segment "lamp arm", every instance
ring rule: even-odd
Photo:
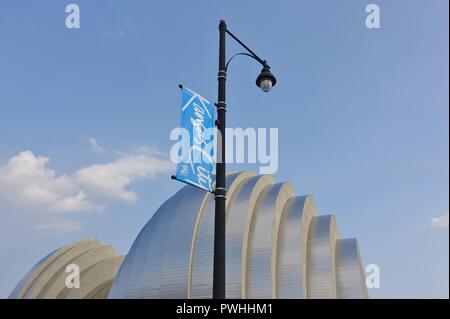
[[[242,55],[248,56],[248,57],[252,58],[263,65],[263,67],[267,65],[267,64],[262,63],[254,56],[248,53],[242,52],[241,52],[233,55],[227,62],[225,67],[225,71],[229,70],[228,69],[228,66],[231,61],[237,56]]]
[[[266,61],[262,59],[255,53],[249,48],[240,40],[233,34],[227,29],[225,29],[225,32],[229,35],[238,43],[245,49],[250,53],[248,54],[243,54],[245,53],[239,54],[234,55],[245,55],[249,56],[253,58],[257,61],[264,67],[268,67],[268,65]],[[234,56],[228,61],[229,63]]]

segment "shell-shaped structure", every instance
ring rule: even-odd
[[[79,241],[66,245],[52,252],[39,261],[25,276],[16,286],[8,297],[12,299],[102,299],[107,297],[112,285],[117,272],[125,256],[118,256],[114,249],[110,245],[104,246],[97,240],[84,239]],[[73,271],[72,265],[76,265],[79,272],[79,287],[75,288],[68,288],[66,284],[67,278]]]
[[[256,176],[253,172],[229,173],[226,182],[228,187],[226,206],[226,298],[368,298],[358,245],[356,239],[340,239],[335,217],[331,215],[317,216],[312,195],[296,196],[290,183],[276,183],[271,175]],[[140,232],[121,266],[110,292],[109,298],[212,298],[213,267],[214,199],[212,194],[190,186],[185,186],[162,205]]]

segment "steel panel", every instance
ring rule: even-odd
[[[187,298],[188,292],[188,273],[190,258],[189,254],[197,215],[202,208],[206,199],[212,195],[204,191],[193,187],[184,187],[162,205],[141,231],[138,237],[133,244],[118,273],[110,293],[109,298]]]
[[[319,298],[332,299],[337,298],[336,278],[335,267],[335,251],[336,241],[339,236],[334,215],[315,216],[311,222],[308,237],[308,252],[307,256],[308,262],[307,266],[308,286],[308,298],[316,299]]]
[[[261,192],[266,186],[274,183],[273,177],[266,175],[251,177],[243,183],[233,196],[229,206],[227,215],[226,240],[226,298],[245,298],[245,292],[247,272],[247,251],[250,228],[256,202]]]
[[[300,299],[307,298],[306,261],[307,263],[307,242],[309,225],[312,218],[317,215],[312,196],[308,195],[292,198],[287,202],[283,211],[278,238],[277,267],[277,286],[276,297],[286,299]]]
[[[276,256],[278,233],[278,229],[283,208],[287,200],[295,195],[291,183],[282,183],[268,186],[263,190],[258,199],[252,219],[248,246],[247,269],[247,298],[275,298],[276,277],[275,273],[276,267]]]
[[[342,239],[337,241],[336,250],[336,271],[337,281],[338,297],[344,299],[363,299],[368,298],[368,294],[360,254],[357,240],[354,238],[349,239]]]
[[[214,227],[214,219],[215,201],[212,196],[208,201],[203,212],[200,215],[198,226],[198,230],[194,248],[192,252],[192,264],[191,266],[192,272],[190,298],[212,298],[213,266]],[[240,188],[237,186],[254,174],[248,173],[238,173],[227,175],[226,184],[228,188],[226,206],[227,215],[228,215],[229,205],[233,198],[235,190]],[[226,260],[230,261],[230,257],[226,257]],[[228,233],[228,228],[225,232]]]

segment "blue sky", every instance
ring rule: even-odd
[[[279,131],[279,168],[275,176],[277,181],[293,181],[297,194],[313,193],[320,214],[336,213],[341,235],[358,238],[365,264],[377,263],[381,270],[381,287],[368,292],[375,298],[449,298],[449,234],[448,225],[449,197],[448,0],[354,1],[147,1],[73,1],[81,8],[81,28],[69,30],[65,26],[67,1],[29,1],[7,0],[0,3],[0,233],[0,267],[0,297],[6,297],[16,283],[37,260],[60,245],[88,236],[97,237],[125,255],[139,231],[163,201],[180,188],[180,184],[169,179],[172,170],[164,164],[171,146],[169,132],[178,125],[180,93],[177,84],[183,83],[211,100],[216,99],[218,21],[225,18],[230,29],[269,62],[279,82],[270,94],[264,94],[253,85],[260,68],[250,59],[236,59],[230,67],[228,86],[228,127],[277,127]],[[31,166],[31,176],[49,187],[48,202],[33,202],[34,193],[22,194],[15,189],[25,182],[30,187],[30,179],[14,180],[14,169]],[[69,201],[54,203],[52,193],[69,192],[81,185],[90,192],[90,202],[75,196]],[[381,12],[381,29],[367,29],[365,7],[370,3],[379,4]],[[101,179],[88,179],[105,171],[117,178],[117,188],[103,188]],[[232,166],[236,169],[258,169],[255,165]],[[229,41],[229,55],[240,49]],[[104,149],[93,148],[91,137]],[[131,183],[120,184],[124,173]],[[130,165],[143,171],[127,171]]]

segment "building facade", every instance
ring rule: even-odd
[[[312,195],[296,196],[291,183],[276,183],[271,175],[256,176],[253,172],[232,173],[227,176],[226,239],[226,298],[368,298],[357,239],[340,239],[335,217],[331,215],[317,216]],[[108,298],[211,298],[213,277],[214,195],[190,186],[185,186],[159,208],[137,237],[123,263],[114,282]]]
[[[276,183],[271,175],[256,176],[253,172],[232,173],[227,176],[226,227],[226,298],[367,298],[368,296],[357,239],[341,239],[334,215],[318,215],[311,195],[297,196],[291,183]],[[118,256],[110,246],[102,246],[98,241],[84,240],[64,246],[45,257],[33,267],[11,293],[11,298],[211,298],[213,278],[214,198],[212,194],[191,186],[185,186],[160,206],[138,235],[126,257]],[[63,271],[69,263],[80,264],[80,289],[65,288],[64,279],[68,274]]]
[[[66,245],[50,253],[33,266],[20,282],[18,283],[9,296],[10,299],[103,299],[107,297],[117,272],[125,256],[118,256],[114,249],[110,245],[104,246],[97,240],[84,239],[79,241]],[[66,285],[66,279],[69,274],[66,270],[68,265],[74,265],[78,266],[79,272],[79,288],[68,288]]]

